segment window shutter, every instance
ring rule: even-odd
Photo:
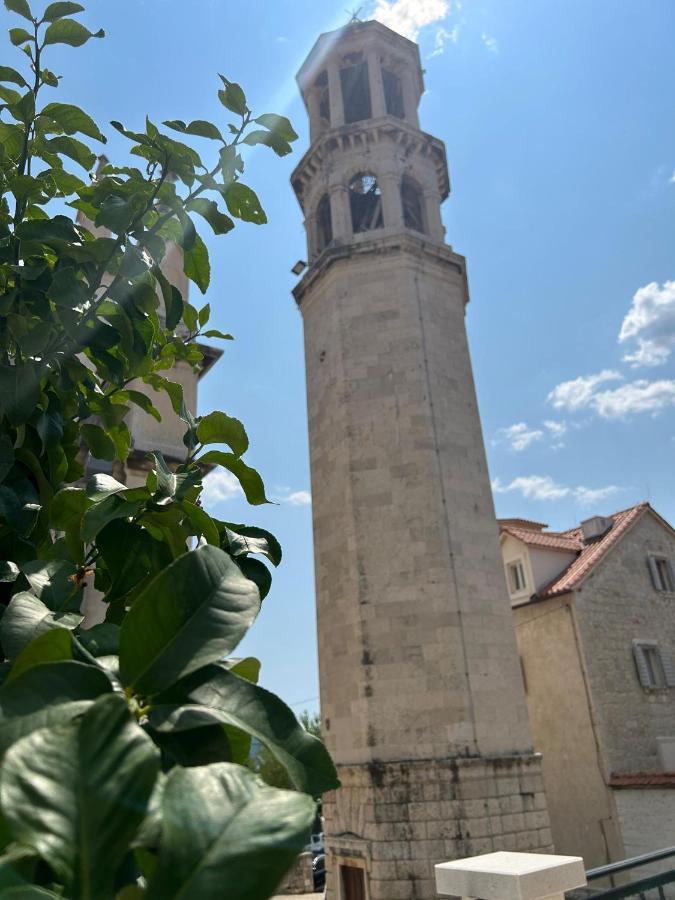
[[[633,641],[633,654],[640,684],[644,688],[648,688],[652,687],[649,676],[649,670],[646,662],[641,644],[637,641]]]
[[[662,589],[658,572],[655,558],[651,556],[647,556],[647,561],[650,572],[653,585],[656,590],[662,590]]]
[[[666,680],[667,687],[675,687],[675,667],[673,664],[671,655],[660,650],[659,651]]]
[[[667,561],[668,570],[670,574],[671,585],[671,589],[675,589],[675,568],[669,558]]]

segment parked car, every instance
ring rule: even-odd
[[[314,891],[324,890],[326,878],[325,863],[325,854],[321,853],[314,858],[312,866],[313,872]]]
[[[315,832],[311,834],[309,843],[305,849],[315,855],[319,854],[323,854],[325,849],[324,844],[324,832]]]

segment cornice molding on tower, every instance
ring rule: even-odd
[[[361,149],[363,144],[374,145],[383,141],[388,141],[400,146],[409,155],[429,156],[433,161],[437,174],[441,202],[447,198],[450,192],[450,186],[445,145],[443,141],[410,125],[397,117],[389,115],[378,119],[369,119],[327,131],[310,146],[291,174],[291,182],[303,212],[306,188],[320,171],[323,165],[333,153]]]
[[[329,270],[338,262],[371,255],[383,256],[397,254],[408,254],[421,261],[432,261],[448,267],[461,277],[464,283],[464,301],[466,305],[469,301],[466,261],[462,255],[455,253],[448,245],[435,243],[409,232],[399,232],[395,234],[371,237],[372,233],[360,235],[348,242],[330,244],[312,264],[292,292],[298,306],[302,306],[303,300],[324,278]]]

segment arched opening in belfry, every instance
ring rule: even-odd
[[[372,113],[370,90],[368,72],[368,64],[361,53],[353,53],[347,55],[344,59],[347,65],[340,69],[340,76],[345,120],[346,124],[370,118]]]
[[[404,227],[424,233],[426,232],[424,217],[423,197],[421,189],[417,182],[406,174],[401,181],[401,199],[403,214]]]
[[[315,79],[314,86],[318,92],[319,96],[319,109],[320,125],[322,129],[330,128],[330,100],[327,73],[324,69]]]
[[[352,228],[354,233],[366,232],[383,226],[382,204],[381,192],[375,176],[371,173],[359,173],[351,181],[349,185],[349,194]]]
[[[318,203],[316,216],[317,224],[317,253],[321,253],[333,240],[333,234],[331,208],[329,194],[324,194]]]
[[[405,113],[401,80],[398,74],[390,69],[382,68],[382,78],[384,91],[386,110],[388,114],[404,120]]]

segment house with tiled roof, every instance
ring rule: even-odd
[[[500,519],[500,539],[504,568],[513,611],[535,747],[543,754],[543,770],[555,848],[558,853],[583,856],[587,866],[595,866],[675,844],[675,530],[646,502],[607,516],[595,516],[566,531],[550,531],[545,524],[521,519]]]

